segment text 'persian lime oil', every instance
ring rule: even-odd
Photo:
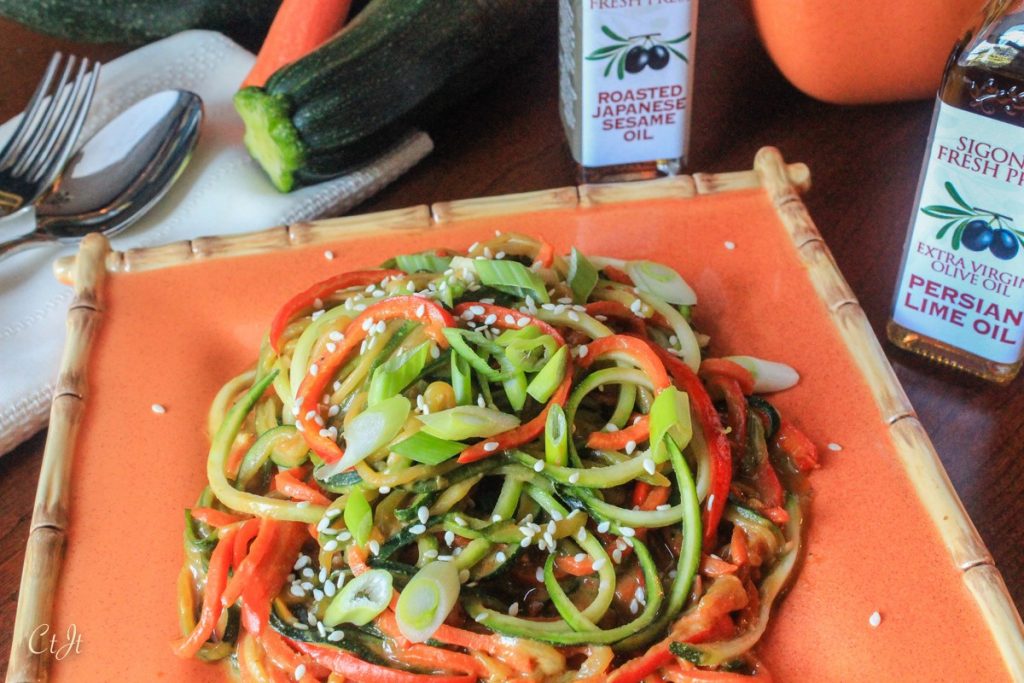
[[[948,62],[936,105],[928,147],[902,263],[888,335],[895,345],[996,382],[1008,382],[1018,373],[1024,353],[1024,0],[991,0],[958,44]]]
[[[580,167],[580,179],[586,182],[630,180],[677,174],[685,162],[687,152],[697,0],[560,0],[560,85],[561,115],[574,159]]]

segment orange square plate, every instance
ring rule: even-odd
[[[542,235],[564,253],[574,244],[585,253],[660,260],[676,268],[698,292],[697,328],[711,336],[715,355],[742,353],[783,361],[799,369],[801,383],[773,399],[822,449],[825,464],[811,476],[815,492],[803,566],[758,649],[778,681],[1000,681],[1024,679],[1024,649],[1019,616],[853,297],[797,196],[808,177],[803,165],[786,166],[774,150],[762,150],[752,172],[685,177],[619,186],[590,186],[451,203],[281,228],[241,237],[207,238],[134,252],[106,254],[106,275],[96,293],[100,323],[88,361],[88,381],[81,389],[85,411],[74,449],[66,553],[56,590],[53,622],[58,634],[74,623],[82,638],[79,652],[50,663],[53,681],[224,681],[223,667],[175,659],[168,644],[177,634],[175,582],[182,558],[183,512],[205,485],[206,411],[219,386],[253,362],[274,310],[293,293],[335,272],[376,265],[392,255],[440,246],[462,248],[501,229]],[[152,412],[154,402],[167,406],[165,415]],[[878,611],[882,623],[869,626],[869,616]]]

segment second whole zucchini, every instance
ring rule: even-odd
[[[372,0],[347,27],[315,51],[276,72],[263,87],[244,88],[236,94],[235,105],[246,126],[246,146],[281,191],[331,178],[372,157],[397,139],[414,119],[486,72],[510,44],[531,42],[530,20],[538,17],[545,0]]]

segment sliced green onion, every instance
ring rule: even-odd
[[[467,340],[471,340],[480,345],[487,343],[486,338],[474,332],[457,328],[444,328],[442,331],[454,353],[465,359],[470,366],[488,380],[497,381],[501,378],[501,373],[489,365],[485,359],[469,346]]]
[[[500,346],[507,346],[515,341],[535,339],[543,334],[538,325],[527,325],[526,327],[506,330],[493,340]]]
[[[568,430],[564,411],[560,405],[554,404],[549,408],[545,426],[545,459],[547,463],[565,467],[568,463]]]
[[[482,284],[522,297],[531,296],[539,303],[549,303],[549,298],[545,284],[536,273],[520,263],[509,260],[499,260],[475,259],[474,264],[478,276]]]
[[[626,263],[626,272],[633,281],[638,290],[652,294],[671,304],[691,306],[697,304],[697,298],[695,292],[675,270],[662,264],[651,261],[639,260]]]
[[[568,361],[568,346],[561,346],[537,374],[533,377],[526,390],[529,395],[539,402],[546,403],[563,381]]]
[[[383,400],[354,417],[343,433],[346,445],[343,457],[334,463],[324,465],[317,474],[318,478],[325,479],[352,467],[388,444],[399,432],[404,425],[412,409],[409,400],[400,394]]]
[[[410,437],[396,444],[391,447],[392,452],[397,453],[417,462],[429,465],[436,465],[448,460],[458,454],[467,447],[464,443],[439,438],[421,430]]]
[[[448,269],[452,261],[451,257],[439,256],[431,251],[421,252],[421,253],[401,255],[395,256],[395,263],[398,268],[410,274],[421,272],[441,273]]]
[[[651,450],[657,462],[662,462],[667,458],[667,454],[661,447],[663,437],[667,434],[679,448],[685,448],[692,438],[693,431],[690,412],[688,395],[671,386],[662,390],[655,398],[650,411],[650,438]]]
[[[454,392],[457,405],[470,405],[474,403],[471,371],[468,363],[464,357],[457,353],[450,354],[451,372],[451,382]]]
[[[391,573],[382,569],[371,569],[350,580],[332,600],[325,612],[322,621],[327,627],[334,627],[342,623],[349,623],[359,626],[365,625],[381,614],[387,607],[391,599],[393,590],[393,581]]]
[[[414,348],[394,356],[379,366],[373,373],[368,393],[368,405],[372,407],[378,404],[385,399],[397,395],[419,377],[430,358],[432,341],[425,341]]]
[[[521,411],[525,405],[527,397],[527,383],[526,376],[524,371],[515,367],[507,356],[500,356],[499,361],[505,378],[501,381],[506,397],[514,411]]]
[[[598,281],[598,273],[597,269],[586,256],[573,247],[570,254],[567,279],[572,290],[575,304],[585,304]]]
[[[754,392],[759,393],[768,393],[780,391],[790,388],[798,383],[800,378],[796,370],[790,366],[782,363],[765,360],[750,356],[730,356],[725,359],[735,362],[750,371],[754,379]]]
[[[435,561],[426,565],[417,572],[401,592],[396,605],[396,620],[400,631],[410,642],[419,643],[427,641],[445,620],[457,601],[460,593],[459,571],[453,562]]]
[[[453,408],[424,415],[415,416],[424,424],[424,431],[439,438],[455,441],[477,437],[486,438],[517,427],[521,423],[518,417],[498,410],[476,406],[457,406]]]
[[[343,511],[343,517],[345,525],[358,545],[363,546],[368,542],[373,525],[373,511],[360,487],[352,487]]]
[[[527,372],[536,372],[543,368],[558,349],[558,344],[552,336],[545,334],[529,339],[517,339],[508,344],[506,348],[506,358],[517,369]]]

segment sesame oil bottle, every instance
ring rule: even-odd
[[[1008,382],[1018,373],[1024,353],[1024,0],[990,0],[951,54],[938,95],[929,142],[887,332],[890,340],[900,347],[993,381]]]

